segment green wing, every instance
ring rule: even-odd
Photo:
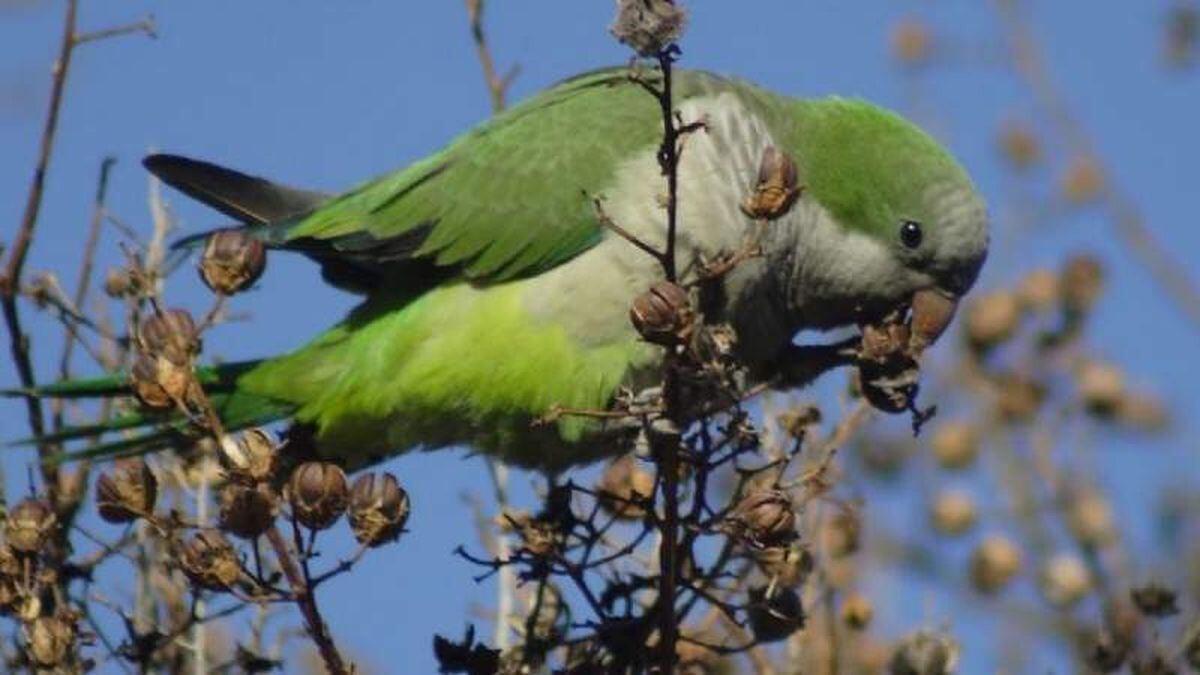
[[[593,72],[568,80],[506,111],[451,143],[443,150],[400,171],[363,184],[303,216],[270,228],[268,240],[277,246],[305,251],[320,260],[404,270],[415,262],[453,271],[479,283],[530,276],[560,264],[597,243],[602,235],[588,196],[606,188],[620,163],[640,151],[654,147],[662,133],[657,101],[630,79],[626,68]],[[679,99],[704,91],[722,80],[696,73],[680,79]]]

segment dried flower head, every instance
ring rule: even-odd
[[[920,630],[904,638],[897,646],[889,663],[889,672],[893,675],[950,675],[956,671],[961,650],[959,644],[949,635],[926,630]]]
[[[1102,546],[1114,541],[1117,533],[1111,508],[1106,498],[1098,490],[1087,488],[1069,494],[1067,506],[1067,524],[1071,532],[1080,543],[1092,547]]]
[[[49,503],[45,500],[31,497],[23,500],[8,512],[5,524],[5,537],[12,550],[19,554],[33,554],[39,552],[58,525],[57,516]]]
[[[854,630],[864,630],[870,623],[874,614],[873,604],[868,597],[859,592],[852,592],[843,600],[841,608],[841,617],[844,624]]]
[[[943,468],[950,470],[961,469],[972,465],[978,455],[980,443],[979,433],[975,425],[965,419],[947,421],[940,424],[932,436],[931,447],[937,463]]]
[[[401,533],[409,515],[410,507],[409,497],[392,473],[367,473],[358,477],[351,487],[348,515],[356,540],[362,544],[374,547],[393,541]]]
[[[894,58],[900,63],[907,66],[919,65],[929,60],[933,52],[934,42],[932,32],[924,22],[914,19],[906,19],[894,24],[891,33],[891,50]]]
[[[159,368],[160,358],[149,354],[139,353],[135,358],[129,374],[130,386],[133,394],[142,405],[149,409],[160,410],[171,408],[175,403],[172,393],[178,393],[176,384],[180,378],[172,377],[173,373],[165,372],[167,382],[172,385],[173,392],[169,392],[160,381],[160,375]],[[166,369],[173,370],[179,368],[165,361]]]
[[[1006,290],[997,290],[977,298],[968,308],[965,325],[967,337],[972,347],[978,351],[986,351],[1006,342],[1015,334],[1020,322],[1021,314],[1021,307],[1016,294]]]
[[[1024,374],[1009,372],[998,375],[995,380],[997,392],[996,407],[998,414],[1008,422],[1028,422],[1036,416],[1046,398],[1046,388],[1044,384]]]
[[[1068,315],[1078,316],[1085,315],[1090,311],[1099,297],[1104,285],[1104,270],[1100,261],[1091,255],[1081,254],[1070,257],[1062,270],[1061,284],[1064,308]]]
[[[797,540],[788,545],[767,547],[751,551],[755,561],[771,585],[795,588],[805,583],[815,568],[815,560],[810,551]]]
[[[241,291],[251,286],[262,274],[266,265],[266,252],[263,242],[258,238],[251,235],[243,228],[217,230],[209,235],[199,263],[199,272],[202,280],[215,294],[230,295]]]
[[[274,475],[278,459],[277,444],[273,436],[263,429],[251,428],[236,435],[222,437],[219,447],[218,458],[223,468],[232,480],[244,483],[268,482]]]
[[[345,475],[339,466],[326,462],[306,462],[297,467],[293,472],[289,481],[287,493],[296,519],[305,526],[315,530],[323,530],[333,525],[346,509],[349,499],[349,492]]]
[[[1177,594],[1171,589],[1156,582],[1131,589],[1130,596],[1134,604],[1143,615],[1153,618],[1162,618],[1175,615],[1179,612],[1177,604]]]
[[[786,492],[776,489],[756,489],[744,495],[726,519],[724,526],[725,531],[754,548],[760,548],[785,545],[797,538],[795,512],[793,502]]]
[[[838,558],[850,555],[858,551],[860,545],[862,533],[862,517],[856,508],[845,508],[838,511],[826,520],[821,530],[821,540],[824,551],[832,557]]]
[[[806,618],[801,601],[797,593],[789,588],[753,587],[749,592],[747,613],[754,638],[761,642],[774,642],[783,640],[804,626]]]
[[[1104,187],[1105,179],[1099,163],[1093,157],[1081,155],[1072,158],[1060,178],[1060,189],[1063,196],[1068,202],[1079,205],[1088,203],[1096,199]]]
[[[666,280],[658,282],[635,299],[630,310],[630,319],[638,333],[646,340],[653,343],[665,345],[673,345],[686,338],[692,328],[694,321],[694,315],[687,289]]]
[[[960,490],[948,489],[937,494],[930,507],[930,516],[933,527],[938,533],[950,536],[957,536],[965,533],[973,527],[977,518],[977,513],[974,500],[970,493]]]
[[[180,554],[179,563],[182,570],[192,583],[201,588],[216,591],[223,591],[232,588],[240,578],[242,573],[241,563],[236,550],[226,537],[219,532],[211,530],[200,530],[193,535],[184,546]]]
[[[680,39],[686,26],[686,12],[672,0],[617,0],[617,14],[609,30],[616,39],[630,47],[642,57],[653,57]]]
[[[26,624],[24,628],[26,653],[31,663],[40,669],[59,669],[71,663],[77,640],[77,631],[74,624],[58,617],[41,616]]]
[[[767,146],[763,151],[755,185],[751,194],[747,195],[741,205],[742,212],[753,219],[774,220],[783,216],[790,210],[801,194],[802,189],[798,182],[798,171],[794,160],[786,153],[773,146]]]
[[[1000,131],[998,144],[1001,154],[1014,169],[1021,170],[1028,169],[1040,161],[1042,153],[1041,145],[1034,131],[1027,125],[1016,123],[1009,123]]]
[[[1061,281],[1058,274],[1050,269],[1038,269],[1027,274],[1021,281],[1016,292],[1022,307],[1032,312],[1041,313],[1048,312],[1056,308],[1061,300]]]
[[[223,488],[220,494],[219,524],[222,529],[244,539],[252,539],[262,534],[273,525],[277,512],[278,503],[274,493],[266,485],[250,486],[234,483],[230,483]]]
[[[611,462],[602,474],[595,488],[600,495],[599,504],[617,518],[635,520],[642,518],[645,514],[645,510],[641,503],[652,496],[654,491],[654,475],[642,467],[634,454],[629,453]]]
[[[189,312],[183,309],[170,309],[153,313],[144,318],[138,327],[138,341],[141,352],[156,356],[160,356],[179,366],[189,365],[200,350],[199,336],[196,325]]]
[[[992,535],[983,540],[972,553],[970,564],[970,575],[973,586],[978,590],[985,593],[994,593],[1004,588],[1021,571],[1022,557],[1020,551],[1012,541],[1005,537],[997,535]]]
[[[1071,607],[1084,598],[1091,591],[1093,584],[1091,573],[1087,566],[1078,556],[1071,554],[1056,554],[1046,561],[1043,567],[1040,580],[1040,585],[1043,596],[1049,603],[1057,607]]]
[[[115,461],[110,471],[102,473],[96,481],[96,502],[98,511],[102,518],[113,523],[126,523],[153,512],[157,497],[157,479],[143,460],[139,458],[126,458]]]
[[[1076,374],[1076,384],[1079,397],[1087,410],[1098,417],[1106,419],[1111,418],[1116,412],[1126,394],[1124,372],[1114,364],[1091,360],[1087,360],[1081,365]]]
[[[777,421],[780,428],[794,440],[801,440],[805,439],[810,429],[822,422],[822,414],[820,408],[814,405],[801,405],[786,411],[778,416]]]

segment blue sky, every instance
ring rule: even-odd
[[[217,0],[194,2],[83,0],[80,24],[85,31],[156,14],[160,39],[130,37],[84,46],[76,53],[30,270],[62,270],[71,287],[98,165],[110,153],[119,159],[110,191],[110,208],[131,224],[147,227],[146,178],[137,161],[150,148],[198,156],[295,184],[334,191],[421,157],[487,116],[488,104],[460,2]],[[796,96],[851,95],[917,114],[967,165],[992,205],[999,228],[1011,221],[1003,206],[1020,186],[994,161],[994,131],[1003,120],[1029,117],[1033,108],[1004,63],[1002,44],[990,3],[698,0],[684,44],[684,65],[737,75]],[[1162,69],[1158,39],[1167,2],[1097,3],[1044,1],[1032,8],[1036,28],[1054,73],[1114,175],[1168,247],[1185,259],[1200,250],[1194,207],[1200,79]],[[412,533],[400,544],[369,557],[356,574],[330,585],[323,598],[335,633],[351,652],[391,673],[431,670],[430,635],[459,632],[473,602],[489,602],[493,588],[469,582],[474,570],[449,555],[458,543],[474,543],[471,516],[460,495],[485,486],[485,467],[456,453],[404,457],[388,463],[413,495]],[[1094,350],[1128,366],[1135,383],[1153,387],[1177,405],[1182,440],[1166,448],[1125,437],[1109,438],[1096,449],[1101,480],[1123,496],[1121,514],[1137,538],[1146,530],[1142,494],[1175,467],[1196,465],[1193,418],[1200,361],[1194,356],[1195,328],[1184,323],[1141,269],[1131,263],[1099,211],[1082,210],[996,253],[985,270],[982,285],[1010,282],[1033,266],[1054,264],[1066,250],[1085,247],[1102,255],[1111,268],[1111,290],[1097,314]],[[61,19],[60,2],[9,0],[0,6],[0,240],[10,240],[23,207]],[[500,67],[520,63],[514,100],[582,69],[625,61],[628,53],[606,34],[613,5],[607,0],[491,2],[487,28]],[[259,288],[234,303],[252,314],[252,325],[216,330],[206,342],[207,351],[230,359],[265,355],[297,346],[339,317],[354,301],[322,285],[314,267],[300,259],[276,256]],[[888,57],[887,31],[897,17],[924,16],[964,57],[934,70],[917,84],[921,105],[913,111],[913,85]],[[882,631],[894,633],[922,621],[946,622],[958,615],[952,598],[935,596],[909,610],[885,610]],[[967,623],[967,672],[984,672],[998,657],[986,620]],[[57,359],[60,332],[50,321],[25,310],[42,373]],[[220,216],[173,193],[170,200],[186,232],[222,224]],[[171,302],[200,310],[208,299],[194,275],[184,273],[172,282]],[[4,458],[9,496],[25,493],[27,456],[12,453]],[[0,439],[25,433],[23,406],[0,401]],[[16,380],[10,362],[0,359],[0,386]],[[112,233],[102,246],[109,264],[119,259]],[[339,539],[329,550],[351,550]]]

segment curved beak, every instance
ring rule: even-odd
[[[928,288],[916,292],[912,298],[911,307],[909,352],[917,355],[936,342],[949,326],[955,313],[959,300],[957,295],[939,288]]]

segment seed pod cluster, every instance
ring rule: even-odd
[[[71,663],[77,640],[77,629],[73,622],[55,616],[40,616],[24,625],[25,651],[31,662],[37,669],[58,670]]]
[[[5,538],[13,551],[19,555],[30,555],[38,553],[50,538],[58,524],[58,518],[50,504],[45,500],[39,498],[32,497],[24,499],[8,512],[5,524]]]
[[[194,360],[200,349],[198,333],[192,317],[186,310],[173,309],[155,313],[141,321],[137,333],[137,350],[130,374],[130,385],[135,396],[146,408],[163,409],[191,399],[197,386],[192,371]]]
[[[218,230],[209,235],[199,263],[199,272],[202,280],[213,292],[223,295],[231,295],[249,288],[262,274],[266,265],[266,251],[263,243],[260,239],[249,234],[244,228]]]

